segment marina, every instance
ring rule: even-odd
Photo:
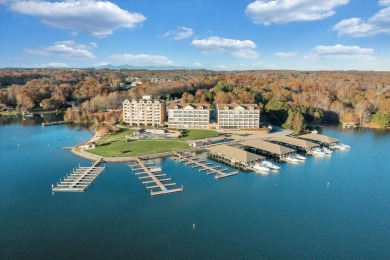
[[[105,167],[97,167],[103,161],[101,159],[94,162],[92,166],[88,167],[84,167],[80,166],[74,170],[62,180],[60,178],[60,182],[55,185],[52,185],[52,192],[84,192],[86,188],[88,188],[98,175],[104,171]]]
[[[276,144],[258,139],[254,140],[247,140],[240,143],[245,147],[245,149],[255,153],[257,154],[261,154],[268,157],[274,158],[281,161],[285,159],[288,155],[296,154],[296,150],[294,149],[289,148],[282,145]]]
[[[308,134],[298,136],[299,140],[300,139],[311,141],[317,143],[321,145],[328,146],[339,143],[339,140],[335,138],[324,135],[312,133]]]
[[[270,142],[288,147],[296,150],[302,152],[309,154],[311,153],[312,149],[320,146],[319,144],[306,140],[288,136],[279,136],[272,138],[268,139]]]
[[[183,186],[178,188],[168,189],[168,187],[172,186],[176,186],[176,183],[170,182],[172,178],[166,178],[166,174],[162,173],[162,168],[154,165],[155,164],[145,162],[138,157],[134,160],[138,163],[136,164],[129,165],[133,173],[138,176],[138,179],[143,180],[142,183],[145,184],[146,188],[150,190],[151,196],[168,194],[171,193],[179,192],[183,191]]]
[[[221,166],[211,166],[210,167],[211,163],[206,163],[205,159],[203,161],[186,154],[177,152],[175,155],[176,156],[178,161],[181,162],[185,162],[185,165],[191,166],[194,168],[202,168],[198,170],[200,171],[198,172],[206,171],[207,176],[208,175],[212,174],[216,174],[215,178],[216,180],[232,176],[237,175],[239,171],[229,172],[231,173],[224,173],[229,169],[220,169]]]

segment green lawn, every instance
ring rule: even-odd
[[[205,139],[203,138],[217,137],[218,133],[211,130],[184,130],[184,137],[173,139],[150,139],[138,140],[127,142],[125,136],[136,131],[135,129],[126,129],[116,133],[112,134],[104,138],[98,142],[96,148],[87,152],[89,152],[98,155],[108,157],[127,157],[158,153],[186,149],[190,148],[186,140]]]
[[[103,143],[92,150],[89,150],[90,153],[96,154],[101,156],[112,157],[121,157],[125,156],[127,157],[166,152],[171,151],[185,149],[190,147],[187,142],[176,140],[140,140],[128,142],[123,140],[117,140],[119,141],[107,142]]]
[[[112,133],[114,134],[109,135],[101,140],[99,143],[101,144],[106,143],[108,143],[119,140],[126,140],[125,137],[127,135],[129,135],[135,132],[137,130],[133,129],[124,129],[117,133]]]
[[[211,130],[205,130],[193,129],[189,129],[187,130],[183,130],[184,134],[184,136],[180,139],[185,140],[192,140],[209,138],[214,137],[218,137],[219,135],[219,133]]]

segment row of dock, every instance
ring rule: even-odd
[[[171,189],[168,188],[178,184],[171,182],[171,177],[167,178],[166,174],[162,172],[162,168],[151,163],[144,162],[140,158],[136,157],[136,164],[130,165],[131,169],[134,174],[138,176],[138,179],[142,181],[142,183],[146,185],[146,188],[150,190],[151,196],[167,194],[172,193],[179,192],[183,191],[183,187],[178,187]]]
[[[57,185],[52,184],[52,192],[82,192],[89,187],[98,175],[104,171],[105,167],[97,167],[103,161],[101,159],[94,162],[92,166],[88,167],[83,167],[79,165],[79,167],[75,169],[68,175],[55,184]]]
[[[73,122],[67,121],[52,121],[54,122],[50,122],[42,123],[42,126],[47,126],[58,125],[71,123]]]
[[[206,160],[200,160],[199,158],[195,158],[190,155],[184,154],[185,153],[180,153],[176,152],[175,155],[179,163],[180,162],[184,162],[186,166],[187,165],[192,167],[193,168],[200,168],[199,172],[205,171],[207,175],[214,174],[216,174],[215,179],[219,179],[237,175],[239,171],[229,172],[231,173],[227,173],[225,172],[229,169],[221,169],[220,170],[221,166],[211,166],[212,163],[207,163]]]

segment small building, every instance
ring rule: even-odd
[[[181,103],[171,103],[168,107],[168,124],[169,128],[207,128],[209,124],[210,120],[210,104],[203,104]]]
[[[90,142],[92,143],[86,143],[82,145],[79,146],[80,149],[88,150],[89,149],[95,149],[96,146],[94,142]]]
[[[207,148],[212,158],[220,159],[224,162],[234,166],[241,166],[246,167],[260,161],[264,159],[265,157],[234,147],[229,146],[222,144],[224,145],[220,145]]]
[[[219,129],[252,129],[260,127],[260,107],[256,104],[217,104],[216,106],[217,110],[218,126]]]

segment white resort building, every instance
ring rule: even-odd
[[[128,124],[132,126],[159,126],[165,121],[166,109],[166,104],[164,100],[153,100],[152,96],[144,96],[139,100],[125,100],[123,103],[123,120]]]
[[[210,104],[199,104],[177,103],[171,103],[168,107],[168,122],[169,128],[207,128],[209,124],[210,120]]]
[[[260,124],[260,110],[257,104],[217,104],[218,128],[221,129],[252,129],[259,128]]]

